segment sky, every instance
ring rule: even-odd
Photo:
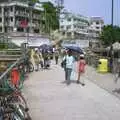
[[[73,12],[73,13],[77,13],[87,16],[101,16],[104,20],[106,25],[107,24],[111,24],[111,1],[113,0],[64,0],[64,4],[65,8]],[[120,12],[119,14],[120,8],[120,0],[114,0],[114,25],[120,25]]]
[[[112,0],[64,0],[64,4],[65,8],[74,13],[76,13],[90,17],[91,16],[99,16],[103,18],[106,25],[107,24],[111,24],[111,6]],[[114,0],[114,25],[118,25],[120,26],[120,0]],[[58,1],[56,0],[39,0],[42,1]]]

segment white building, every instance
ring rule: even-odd
[[[94,41],[94,40],[98,39],[104,25],[104,21],[103,18],[99,17],[91,17],[90,20],[90,25],[88,29],[89,34],[89,38]]]
[[[40,17],[41,19],[41,12],[43,11],[42,6],[41,6],[37,4],[33,7],[29,7],[28,3],[21,0],[1,0],[0,3],[0,33],[13,33],[15,29],[16,32],[25,32],[36,33],[40,33],[40,28],[41,22]],[[25,20],[25,24],[28,24],[27,27],[24,27],[21,25],[23,20],[23,23]]]
[[[90,22],[89,18],[81,15],[76,15],[71,13],[67,13],[67,14],[62,15],[62,17],[60,21],[60,30],[61,34],[67,38],[80,39],[86,39],[88,38],[88,34],[89,20]]]
[[[63,15],[60,21],[60,30],[61,34],[67,38],[86,40],[93,40],[91,39],[96,40],[98,38],[100,33],[101,33],[103,25],[104,25],[104,22],[102,18],[100,17],[86,17],[81,15],[77,15],[70,13],[66,13],[68,14]]]

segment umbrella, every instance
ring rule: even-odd
[[[39,48],[44,49],[48,47],[48,45],[47,44],[43,44],[39,46],[41,47]]]
[[[43,50],[42,51],[48,52],[47,51],[53,52],[52,51],[52,46],[45,44],[42,45],[38,48]]]
[[[81,54],[85,54],[84,53],[80,47],[74,46],[66,46],[67,49]]]

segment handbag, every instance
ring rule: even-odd
[[[61,63],[61,67],[64,68],[66,67],[66,59],[64,59]]]

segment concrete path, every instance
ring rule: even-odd
[[[117,83],[114,82],[115,78],[114,74],[107,73],[103,74],[105,73],[101,74],[103,73],[98,73],[96,69],[92,67],[88,66],[87,65],[87,69],[85,77],[99,86],[110,92],[110,93],[116,95],[120,100],[120,77]]]
[[[30,75],[28,80],[26,80],[25,85],[24,93],[28,102],[31,111],[30,112],[33,120],[119,120],[120,118],[120,100],[94,84],[90,82],[90,81],[83,77],[82,79],[84,79],[86,84],[87,85],[83,87],[73,82],[68,86],[64,83],[64,72],[60,67],[53,64],[50,70],[35,72]]]

